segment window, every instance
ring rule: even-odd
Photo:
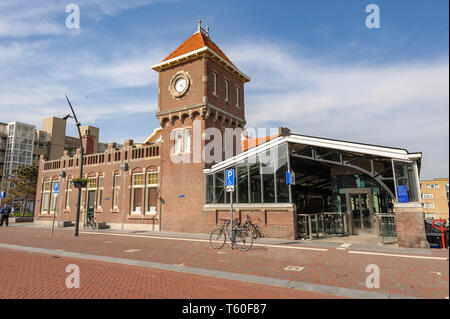
[[[191,133],[190,129],[185,129],[184,132],[184,139],[183,152],[186,153],[190,153],[191,149]]]
[[[215,178],[215,202],[218,203],[224,203],[225,200],[224,195],[224,186],[225,182],[224,175],[224,170],[223,170],[214,174]]]
[[[242,161],[237,164],[237,178],[238,198],[238,202],[241,203],[249,203],[248,188],[248,170],[247,161]]]
[[[420,194],[418,190],[419,184],[416,177],[416,170],[415,163],[413,162],[393,161],[394,167],[396,186],[396,190],[401,186],[406,186],[408,194],[408,198],[409,202],[418,202]]]
[[[262,198],[261,197],[261,181],[260,168],[260,164],[257,158],[258,157],[253,157],[249,159],[249,166],[250,188],[250,202],[253,203],[261,203]]]
[[[150,214],[156,213],[157,205],[157,197],[158,177],[158,173],[156,172],[151,172],[147,173],[146,195],[146,213],[152,213]]]
[[[423,193],[422,195],[422,199],[433,199],[433,194],[431,193]]]
[[[55,214],[56,210],[57,198],[56,194],[52,193],[50,197],[50,214]],[[59,181],[53,181],[51,185],[51,191],[55,189],[55,184]]]
[[[182,153],[183,145],[183,132],[182,130],[179,130],[175,131],[175,154],[180,154]]]
[[[117,209],[118,208],[118,204],[119,192],[120,188],[119,179],[120,175],[116,175],[118,174],[114,175],[113,193],[113,209]]]
[[[288,153],[287,147],[288,148],[287,144],[283,144],[278,147],[275,153],[276,158],[279,159],[275,162],[276,178],[276,185],[277,203],[289,203],[289,187],[286,183],[286,171],[288,171],[288,162],[287,151]]]
[[[178,129],[174,131],[174,140],[175,138],[174,152],[175,154],[190,153],[191,151],[191,131],[190,127],[185,129]]]
[[[225,101],[228,101],[229,99],[229,83],[226,79],[225,81]]]
[[[70,197],[72,190],[72,179],[68,179],[66,190],[66,198],[65,207],[66,209],[70,209]]]
[[[217,95],[217,75],[214,71],[212,74],[212,78],[213,92],[214,95]]]
[[[427,184],[427,189],[439,189],[440,185],[438,184]]]
[[[50,188],[51,182],[49,181],[44,181],[43,186],[42,203],[41,208],[41,212],[43,212],[47,213],[48,211],[49,202],[50,198],[51,186]]]
[[[144,175],[143,173],[139,173],[137,174],[133,174],[132,177],[131,201],[132,206],[131,207],[131,212],[137,214],[141,214],[143,210],[142,209],[143,196],[144,186]]]
[[[273,155],[274,151],[270,150],[259,155],[259,160],[261,164],[261,168],[260,169],[262,177],[263,199],[263,203],[275,203],[275,180]]]
[[[97,197],[97,201],[96,203],[97,209],[101,209],[102,200],[103,190],[103,176],[99,176],[98,179]]]
[[[236,107],[238,107],[239,109],[240,105],[240,92],[238,87],[235,88],[236,96]]]
[[[206,204],[213,204],[214,202],[214,175],[210,174],[211,175],[206,175]]]
[[[434,203],[432,202],[425,202],[427,203],[422,203],[424,204],[424,208],[427,209],[434,209],[435,207]]]

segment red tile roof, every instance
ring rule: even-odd
[[[268,136],[256,138],[246,138],[242,140],[241,141],[241,147],[242,151],[246,151],[251,148],[255,147],[259,145],[269,141],[278,137],[281,134],[277,134],[277,135]]]
[[[171,59],[188,53],[202,48],[207,47],[224,59],[226,61],[235,67],[235,66],[231,61],[209,37],[201,31],[198,31],[192,35],[177,48],[164,59],[163,62]]]

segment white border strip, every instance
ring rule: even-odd
[[[430,257],[426,256],[408,255],[390,254],[373,252],[357,251],[348,251],[348,253],[358,254],[375,255],[383,256],[396,257],[409,258],[422,259],[439,260],[443,260],[447,261],[448,259],[449,258],[441,257]]]
[[[189,241],[198,242],[204,242],[209,243],[209,240],[203,239],[180,238],[174,237],[151,236],[141,235],[124,234],[114,233],[89,232],[83,232],[79,232],[84,234],[105,235],[132,237],[143,238],[167,240]],[[274,248],[278,248],[293,249],[302,250],[323,251],[328,251],[328,249],[320,248],[305,247],[287,246],[281,245],[259,244],[253,244],[253,246],[269,247]]]

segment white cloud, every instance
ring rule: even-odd
[[[330,62],[332,57],[311,58],[296,49],[262,41],[248,41],[244,44],[234,45],[227,51],[228,55],[239,68],[251,76],[252,81],[246,85],[246,104],[247,126],[254,127],[289,126],[294,133],[319,136],[406,148],[410,151],[424,151],[424,173],[429,176],[448,176],[449,104],[449,69],[448,56],[427,60],[394,62],[389,64],[372,64],[358,62],[341,64]]]
[[[66,32],[65,19],[70,13],[65,13],[66,5],[71,3],[70,1],[52,0],[2,0],[0,7],[1,11],[0,20],[0,38],[19,38],[32,36],[53,35],[60,35]],[[85,17],[96,20],[101,19],[102,16],[108,16],[115,15],[121,11],[128,10],[143,6],[161,2],[168,2],[177,0],[129,0],[125,1],[119,0],[79,0],[72,2],[79,5],[81,22]]]

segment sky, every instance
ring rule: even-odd
[[[142,143],[159,124],[155,116],[157,107],[158,75],[150,66],[159,62],[197,30],[197,18],[210,27],[210,37],[243,73],[252,79],[245,87],[246,126],[250,128],[289,127],[293,133],[403,148],[423,154],[421,178],[449,177],[449,0],[328,0],[306,1],[128,0],[0,0],[0,122],[20,121],[42,127],[42,119],[51,116],[62,117],[70,112],[64,94],[69,96],[81,124],[100,127],[100,141],[122,143],[129,138]],[[377,4],[380,10],[380,28],[366,28],[366,5]],[[77,4],[80,10],[80,29],[67,28],[66,19],[71,13],[65,11],[68,4]],[[76,126],[68,123],[67,134],[77,136]]]

